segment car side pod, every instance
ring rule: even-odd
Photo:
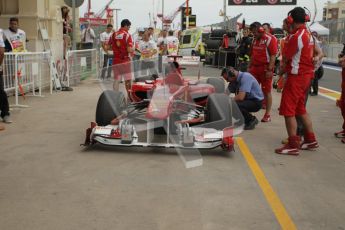
[[[225,150],[230,152],[235,151],[234,146],[233,131],[233,127],[228,127],[224,129],[223,130],[223,136],[222,145],[221,147]]]

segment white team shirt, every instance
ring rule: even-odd
[[[163,50],[162,48],[167,45],[167,37],[163,38],[165,37],[159,37],[157,43],[157,45],[159,49],[159,53],[162,55],[165,55],[163,54]]]
[[[8,29],[7,29],[3,31],[4,35],[4,39],[8,41],[10,44],[12,48],[12,52],[26,52],[26,34],[23,30],[19,29],[18,28],[17,32],[13,32]]]
[[[179,42],[178,38],[177,38],[173,36],[169,36],[166,38],[167,42],[167,47],[168,55],[177,55],[178,53],[179,46]]]
[[[107,46],[112,35],[112,32],[108,33],[106,31],[100,34],[100,39],[101,43],[105,43]],[[108,51],[109,54],[112,54],[112,51]],[[103,49],[101,50],[104,52],[105,52]]]
[[[141,53],[141,59],[143,60],[147,60],[153,58],[155,58],[157,55],[158,50],[157,49],[157,44],[153,41],[151,40],[147,42],[142,40],[139,43],[139,50]],[[156,52],[156,54],[152,55],[152,54],[155,50]]]
[[[142,37],[138,35],[131,36],[133,37],[135,52],[134,50],[135,55],[140,56],[141,56],[141,53],[138,51],[140,51],[139,49],[139,45],[142,40]]]

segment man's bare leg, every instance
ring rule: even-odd
[[[128,98],[129,99],[130,99],[130,95],[129,90],[131,90],[131,82],[132,84],[131,80],[126,80],[125,82],[125,86]]]
[[[115,79],[113,85],[113,87],[114,91],[118,92],[119,91],[119,87],[120,81]]]
[[[271,114],[272,104],[273,100],[272,95],[272,93],[268,93],[265,95],[266,105],[266,114]]]
[[[288,135],[288,137],[292,137],[297,135],[297,122],[295,117],[294,116],[290,117],[285,116],[284,119],[285,117],[285,122]]]

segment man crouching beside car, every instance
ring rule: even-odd
[[[262,107],[262,103],[264,99],[264,95],[258,82],[253,75],[247,72],[242,72],[238,71],[232,67],[228,69],[223,69],[222,76],[229,84],[228,88],[230,93],[235,93],[234,99],[238,106],[245,120],[245,125],[244,130],[253,130],[258,123],[258,119],[250,113],[258,112]]]

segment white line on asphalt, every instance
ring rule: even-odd
[[[333,70],[341,72],[342,70],[342,68],[328,65],[326,65],[324,63],[323,67],[327,69]]]
[[[327,88],[323,87],[318,87],[321,89],[332,92],[333,93],[341,94],[341,92],[337,91]]]
[[[329,99],[333,101],[336,101],[337,99],[333,97],[326,95],[322,93],[320,93],[318,94],[325,98]]]

